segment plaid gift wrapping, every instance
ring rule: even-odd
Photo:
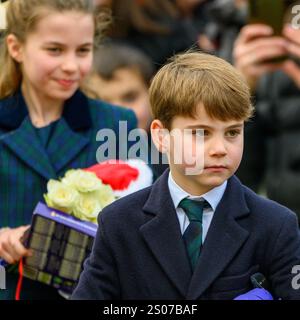
[[[71,294],[78,280],[83,267],[83,262],[90,253],[92,249],[93,242],[97,229],[97,225],[88,222],[82,221],[74,217],[54,209],[47,207],[44,203],[39,203],[35,208],[30,230],[27,232],[26,247],[30,248],[33,252],[33,256],[24,259],[23,274],[27,278],[47,284]]]

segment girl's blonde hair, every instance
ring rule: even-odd
[[[70,11],[78,11],[84,13],[90,14],[93,16],[95,23],[95,42],[96,46],[100,42],[100,38],[104,31],[110,23],[111,19],[109,10],[103,9],[100,11],[96,11],[93,4],[93,0],[10,0],[7,6],[6,13],[6,29],[0,40],[0,64],[1,68],[0,77],[0,99],[13,95],[18,89],[22,80],[22,74],[20,66],[9,54],[6,42],[6,37],[10,34],[15,35],[21,43],[25,43],[27,35],[31,32],[33,32],[37,24],[45,15],[49,11],[59,12]]]

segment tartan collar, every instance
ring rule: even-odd
[[[78,89],[71,98],[66,101],[64,106],[63,115],[62,115],[72,130],[76,131],[88,129],[92,127],[92,121],[90,113],[89,108],[88,98]],[[21,124],[25,118],[28,114],[28,110],[24,99],[20,89],[13,95],[0,101],[0,128],[11,130],[14,130],[20,127]]]

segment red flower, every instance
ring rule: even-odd
[[[139,173],[138,169],[134,168],[123,161],[119,160],[109,161],[110,160],[97,164],[85,169],[85,170],[90,171],[95,173],[99,179],[101,179],[104,184],[109,184],[113,190],[123,190],[128,188],[131,182],[137,180]]]

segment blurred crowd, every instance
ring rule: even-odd
[[[134,109],[139,119],[139,126],[147,130],[150,120],[149,108],[147,100],[147,89],[152,75],[173,54],[193,48],[217,55],[231,62],[242,72],[253,92],[253,101],[256,110],[255,115],[245,128],[245,149],[242,163],[237,174],[244,184],[256,191],[292,209],[300,216],[300,71],[297,58],[300,58],[300,31],[288,25],[283,26],[282,35],[275,35],[269,26],[258,24],[248,24],[249,11],[248,0],[95,0],[100,8],[106,7],[112,10],[113,20],[107,36],[95,59],[95,73],[92,80],[97,97]],[[282,56],[289,58],[276,61],[273,59]]]

